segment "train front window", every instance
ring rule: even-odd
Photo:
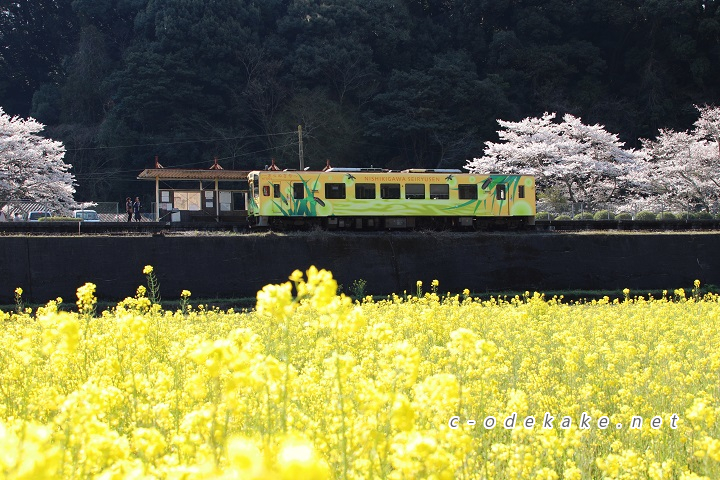
[[[405,184],[405,194],[406,199],[425,199],[425,184]]]
[[[478,190],[476,185],[472,184],[458,184],[458,198],[462,200],[464,199],[469,200],[474,200],[478,198]]]
[[[253,175],[251,180],[252,186],[252,190],[254,198],[259,196],[259,176],[257,175]]]
[[[400,184],[381,184],[381,199],[400,199]]]
[[[355,186],[355,199],[376,199],[376,185],[373,183],[356,183]]]

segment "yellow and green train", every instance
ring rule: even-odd
[[[332,168],[322,172],[304,171],[251,171],[248,176],[249,188],[248,218],[251,225],[263,227],[276,226],[318,225],[325,228],[357,229],[434,228],[481,228],[500,225],[515,226],[534,223],[536,194],[534,177],[521,175],[483,174],[463,173],[459,170],[436,170],[414,169],[399,171],[372,169]]]

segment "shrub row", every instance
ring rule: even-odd
[[[573,216],[566,214],[561,214],[557,215],[547,212],[538,212],[535,219],[542,220],[555,220],[559,221],[568,220],[594,220],[598,221],[607,220],[633,220],[632,214],[627,212],[623,212],[615,214],[606,210],[601,210],[594,213],[587,212],[579,213]],[[683,220],[687,218],[695,220],[707,220],[720,219],[720,214],[714,215],[708,212],[690,213],[686,213],[678,214],[670,212],[656,213],[648,211],[640,211],[635,215],[635,220],[642,221],[669,220]]]

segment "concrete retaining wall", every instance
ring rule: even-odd
[[[465,288],[478,292],[630,288],[635,291],[667,289],[690,286],[696,278],[704,284],[720,285],[720,234],[711,233],[671,234],[574,234],[542,233],[482,234],[409,233],[405,234],[320,234],[170,237],[0,237],[0,303],[12,303],[14,288],[23,287],[26,301],[40,304],[61,295],[67,303],[74,301],[76,288],[87,282],[96,283],[100,299],[114,300],[133,295],[137,286],[146,283],[142,271],[144,265],[153,265],[161,285],[163,299],[178,299],[182,289],[189,289],[195,299],[251,297],[265,284],[285,281],[294,269],[306,269],[311,265],[331,270],[346,292],[355,279],[367,280],[366,293],[379,294],[414,292],[416,280],[422,280],[427,290],[433,278],[440,280],[440,290],[458,292]]]

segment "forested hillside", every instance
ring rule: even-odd
[[[659,128],[688,129],[698,117],[694,104],[718,104],[720,89],[720,15],[717,2],[695,0],[207,0],[11,0],[0,5],[0,104],[9,115],[32,116],[47,125],[46,134],[64,142],[79,185],[77,198],[116,201],[141,188],[135,178],[158,154],[165,167],[209,167],[216,156],[225,168],[262,168],[273,156],[282,167],[297,167],[298,125],[302,125],[305,165],[322,168],[328,158],[335,166],[462,167],[467,159],[481,155],[485,140],[497,141],[498,119],[515,120],[548,112],[569,113],[588,123],[600,123],[631,147],[640,145],[639,138],[654,138]]]

